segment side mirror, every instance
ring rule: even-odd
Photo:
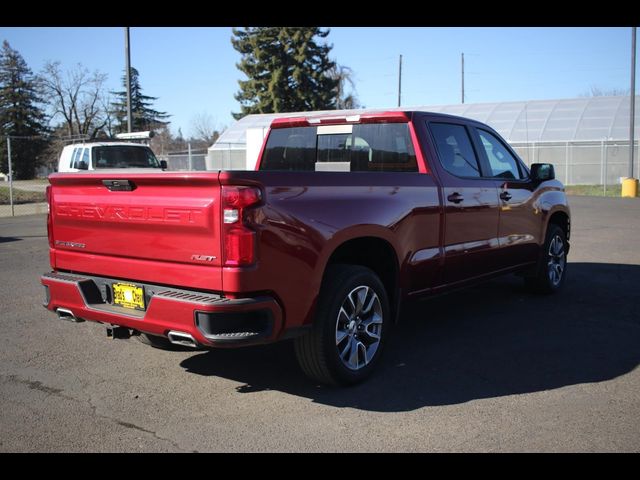
[[[77,167],[79,170],[88,170],[88,167],[87,162],[83,161],[79,161]]]
[[[162,170],[166,170],[168,167],[167,161],[165,160],[160,160],[160,166]]]
[[[555,179],[555,172],[553,164],[543,163],[535,163],[531,165],[531,176],[532,180],[540,182]]]

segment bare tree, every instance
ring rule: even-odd
[[[65,72],[61,71],[60,62],[49,62],[45,66],[39,77],[41,83],[43,96],[51,108],[52,118],[61,117],[64,121],[68,135],[84,135],[94,139],[104,128],[108,122],[108,105],[104,98],[104,85],[107,75],[98,71],[91,72],[85,67],[78,63],[73,70]]]
[[[589,91],[581,95],[581,97],[589,97],[612,96],[629,96],[629,89],[617,88],[605,89],[595,86],[591,86]]]
[[[117,120],[114,112],[112,106],[112,96],[109,94],[103,94],[100,101],[104,123],[104,128],[106,129],[106,133],[108,137],[114,137],[116,133],[116,124]]]
[[[218,138],[223,128],[219,126],[213,117],[204,111],[193,116],[191,122],[191,129],[192,133],[191,138],[206,144],[206,147],[211,146]]]
[[[354,71],[350,68],[336,63],[334,67],[329,72],[329,76],[338,81],[335,92],[336,100],[336,109],[351,109],[362,108],[356,94],[356,89],[354,79]],[[347,91],[347,86],[351,86],[350,91]]]
[[[154,130],[155,134],[153,138],[151,139],[150,144],[151,149],[156,153],[156,155],[164,157],[168,152],[172,151],[172,146],[174,139],[172,133],[167,125],[161,125],[158,129]]]
[[[60,123],[52,128],[47,146],[43,153],[43,165],[52,171],[57,171],[59,157],[63,147],[69,142],[65,142],[65,135],[67,131],[65,124]]]

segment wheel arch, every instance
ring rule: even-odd
[[[359,265],[371,269],[380,279],[384,286],[388,296],[393,322],[397,321],[397,313],[400,300],[399,264],[395,249],[389,241],[377,236],[361,236],[346,240],[335,247],[325,263],[322,278],[323,282],[330,265],[341,264]]]
[[[566,238],[568,242],[570,238],[571,226],[571,221],[570,217],[569,212],[562,209],[557,209],[554,211],[550,212],[549,217],[545,230],[545,238],[550,225],[553,224],[558,226],[564,230]]]

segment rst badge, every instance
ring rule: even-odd
[[[201,261],[213,262],[218,257],[214,256],[202,255],[197,255],[195,254],[191,256],[191,258],[192,260]]]
[[[83,250],[86,246],[86,244],[82,243],[64,241],[56,240],[55,243],[56,246],[61,246],[75,248],[83,248]]]

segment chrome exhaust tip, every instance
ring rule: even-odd
[[[59,319],[78,323],[83,321],[83,320],[76,317],[71,310],[63,308],[57,308],[56,311],[57,314]]]
[[[174,331],[170,331],[168,334],[168,338],[171,343],[174,344],[193,348],[197,348],[198,344],[194,338],[190,334],[182,332]]]

